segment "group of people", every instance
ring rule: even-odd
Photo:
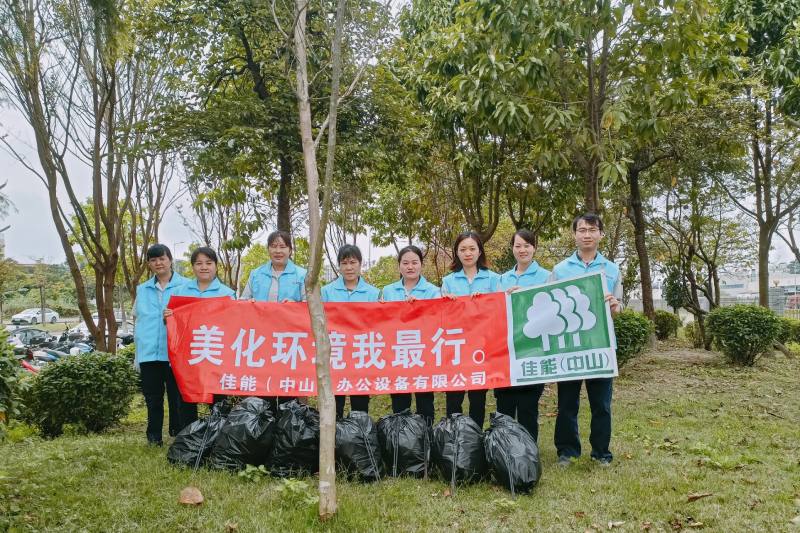
[[[441,288],[429,282],[421,274],[424,258],[422,251],[414,245],[399,250],[398,257],[401,279],[380,289],[369,284],[361,277],[362,253],[356,245],[344,245],[338,251],[337,260],[340,276],[321,290],[324,302],[381,302],[404,301],[410,304],[418,300],[466,296],[475,299],[486,293],[514,291],[583,274],[602,271],[607,285],[606,299],[614,317],[621,312],[621,281],[617,265],[597,252],[604,228],[601,218],[593,214],[582,214],[572,222],[577,251],[550,271],[540,267],[534,259],[537,246],[536,236],[527,229],[516,230],[510,242],[517,265],[501,275],[488,269],[486,254],[479,235],[471,232],[461,233],[454,243],[451,273],[443,278]],[[161,444],[164,413],[164,392],[168,393],[169,433],[172,437],[197,418],[197,405],[182,401],[167,355],[166,318],[173,313],[167,306],[172,295],[206,298],[221,297],[236,298],[235,291],[221,283],[217,276],[217,256],[213,249],[201,246],[191,254],[191,263],[195,278],[190,280],[173,272],[171,251],[158,243],[147,250],[148,261],[154,277],[139,285],[132,313],[136,320],[135,339],[136,356],[148,413],[147,440],[153,444]],[[584,380],[592,413],[590,442],[592,458],[607,466],[614,458],[610,451],[612,378],[596,378],[558,383],[558,410],[554,439],[560,465],[567,466],[582,453],[577,422],[581,389]],[[269,302],[306,301],[305,286],[306,270],[292,262],[292,241],[288,232],[276,231],[268,236],[269,262],[253,270],[239,299]],[[539,433],[538,412],[544,384],[495,389],[497,411],[518,419],[536,441]],[[487,390],[471,390],[465,393],[469,400],[469,415],[480,427],[484,427]],[[432,426],[435,417],[434,392],[415,393],[416,411]],[[447,415],[462,412],[465,391],[445,392]],[[409,394],[391,394],[393,412],[397,413],[411,407],[412,399]],[[350,399],[351,410],[369,412],[369,395],[352,395]],[[339,418],[344,416],[346,397],[336,395],[336,411]],[[274,398],[274,405],[284,402],[291,398]]]

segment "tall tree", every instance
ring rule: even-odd
[[[724,5],[723,13],[727,21],[743,25],[749,35],[749,45],[743,57],[746,61],[743,82],[736,87],[737,99],[748,104],[748,114],[742,118],[748,129],[750,165],[746,171],[736,173],[726,187],[730,198],[744,214],[755,220],[758,226],[758,265],[759,301],[762,306],[769,306],[769,255],[774,235],[791,215],[800,207],[800,169],[798,157],[797,118],[800,114],[797,81],[800,77],[800,55],[796,48],[800,40],[797,29],[797,22],[800,18],[800,2],[779,2],[728,0]],[[755,202],[747,202],[752,196]]]

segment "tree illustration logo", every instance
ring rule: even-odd
[[[543,291],[534,295],[531,306],[527,310],[528,321],[523,328],[524,335],[532,340],[541,337],[544,352],[550,351],[550,336],[558,337],[558,348],[563,350],[565,346],[565,334],[572,334],[573,347],[581,347],[580,332],[592,329],[597,322],[595,315],[589,310],[590,302],[589,298],[581,292],[577,286],[571,285],[562,289],[557,287],[549,292]]]

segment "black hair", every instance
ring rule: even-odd
[[[278,230],[271,233],[268,237],[267,241],[268,247],[270,246],[279,238],[291,249],[293,250],[292,240],[290,234],[287,232]]]
[[[350,258],[354,258],[361,262],[362,262],[362,255],[360,250],[356,245],[346,244],[339,249],[337,256],[337,263],[341,264],[343,260]]]
[[[191,255],[190,260],[191,265],[194,265],[196,261],[199,254],[205,255],[213,261],[215,265],[218,263],[218,258],[216,252],[212,248],[208,247],[199,247],[195,249]]]
[[[398,263],[400,263],[404,255],[409,252],[414,253],[419,257],[421,263],[424,261],[422,251],[416,246],[412,245],[408,245],[399,251],[398,256]]]
[[[148,248],[147,253],[147,257],[148,261],[152,259],[162,257],[165,255],[172,261],[173,259],[170,249],[166,245],[160,244],[154,244]]]
[[[537,234],[536,236],[531,230],[524,228],[518,230],[512,235],[511,240],[511,246],[513,249],[515,242],[515,238],[518,236],[530,244],[536,249],[538,242]]]
[[[459,235],[455,242],[453,250],[453,259],[450,268],[452,272],[458,272],[464,269],[458,254],[458,250],[459,246],[464,240],[469,239],[475,240],[478,246],[480,253],[477,263],[477,268],[480,270],[488,270],[487,260],[483,244],[479,236],[473,232],[466,232]]]
[[[598,227],[599,231],[604,232],[604,225],[602,219],[599,215],[592,213],[585,213],[576,217],[573,222],[573,232],[576,232],[578,223],[581,220],[585,221],[589,226]]]

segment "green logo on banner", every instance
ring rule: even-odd
[[[602,274],[594,274],[548,284],[510,294],[510,320],[509,329],[513,359],[511,363],[512,380],[516,382],[549,381],[596,374],[601,375],[616,374],[616,361],[604,299],[604,280]]]

